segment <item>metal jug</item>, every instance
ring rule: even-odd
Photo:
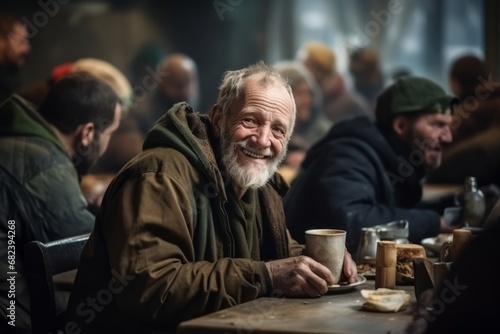
[[[380,239],[378,229],[369,227],[361,228],[361,236],[360,241],[357,252],[357,263],[361,264],[364,263],[371,264],[375,264],[377,248],[377,243]]]
[[[408,239],[409,233],[409,222],[406,220],[396,220],[398,221],[393,221],[386,224],[382,224],[374,226],[378,233],[380,240],[386,240],[393,241],[399,244],[404,244],[409,243]]]
[[[408,243],[409,228],[409,224],[407,220],[398,220],[386,224],[382,224],[371,227],[367,227],[361,228],[361,237],[357,252],[357,263],[375,264],[377,247],[377,242],[381,240],[386,240],[393,241],[399,244]]]

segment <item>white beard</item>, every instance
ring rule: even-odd
[[[282,150],[280,154],[276,156],[269,148],[262,150],[255,148],[247,139],[237,142],[232,142],[229,134],[225,131],[221,131],[221,134],[226,134],[221,136],[221,145],[222,161],[230,177],[239,187],[256,189],[265,185],[276,172],[281,162],[284,158],[286,154],[286,150]],[[241,150],[241,148],[245,148],[252,152],[262,155],[273,156],[266,165],[248,163],[241,165],[238,161],[238,154]]]

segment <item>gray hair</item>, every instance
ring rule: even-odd
[[[292,101],[293,111],[291,117],[289,131],[287,135],[288,139],[291,135],[295,124],[296,114],[296,107],[291,88],[287,81],[275,68],[268,65],[261,61],[259,62],[239,70],[227,71],[224,74],[221,85],[219,87],[219,94],[216,102],[221,109],[223,115],[226,116],[232,103],[243,93],[245,86],[245,79],[256,74],[262,74],[262,78],[258,81],[263,87],[267,87],[271,85],[282,86],[286,89]]]

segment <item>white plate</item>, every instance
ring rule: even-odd
[[[351,289],[366,282],[366,278],[365,277],[361,275],[357,275],[356,278],[356,282],[346,285],[339,285],[339,284],[328,286],[328,291],[331,292],[341,291],[349,289]]]

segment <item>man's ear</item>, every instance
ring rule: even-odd
[[[222,115],[222,110],[219,104],[214,104],[209,114],[213,128],[214,128],[214,133],[217,138],[219,137],[221,129],[221,122],[223,118]]]
[[[93,143],[95,134],[95,127],[94,123],[90,122],[82,124],[78,127],[77,132],[77,136],[76,136],[84,147],[88,147],[89,146]]]
[[[404,116],[397,116],[393,118],[392,123],[392,128],[395,134],[396,134],[401,137],[405,135],[407,131],[409,125],[408,123],[408,119]]]

